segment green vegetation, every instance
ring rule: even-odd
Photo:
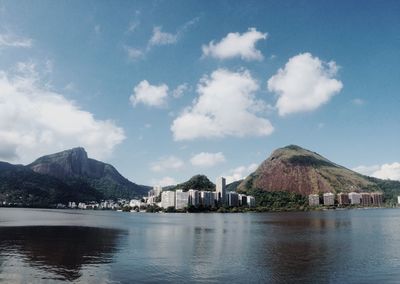
[[[168,188],[168,190],[173,190],[182,189],[183,191],[187,191],[190,189],[202,190],[211,191],[215,191],[215,184],[214,184],[204,175],[196,175],[192,177],[192,178],[185,182],[177,185],[173,187]]]
[[[84,201],[100,200],[103,196],[88,184],[80,179],[72,179],[67,182],[63,182],[58,179],[46,175],[38,174],[23,166],[16,166],[4,163],[0,163],[0,202],[4,201],[15,206],[40,207],[50,207],[60,203],[65,204],[71,200]]]

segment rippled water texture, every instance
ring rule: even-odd
[[[400,275],[400,209],[353,210],[317,212],[253,214],[155,214],[96,211],[11,209],[0,208],[0,283],[46,283],[59,282],[94,283],[178,283],[198,282],[207,283],[376,283],[399,283]]]

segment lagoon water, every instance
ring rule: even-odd
[[[235,214],[162,214],[67,210],[21,209],[0,208],[0,283],[52,283],[56,282],[93,283],[311,283],[400,283],[400,210],[392,209],[353,210],[291,213]]]

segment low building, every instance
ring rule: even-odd
[[[173,191],[163,191],[161,194],[161,207],[166,209],[170,207],[175,207],[175,192]]]
[[[348,205],[350,204],[349,195],[346,193],[339,193],[337,196],[338,204],[341,205]]]
[[[372,193],[371,194],[372,205],[374,206],[378,206],[379,207],[383,205],[383,193],[379,192],[374,192]]]
[[[318,194],[310,194],[308,197],[309,201],[309,205],[312,206],[318,206],[320,205],[320,201],[319,196]]]
[[[351,192],[347,195],[349,195],[349,199],[351,204],[353,205],[357,205],[360,204],[361,200],[361,196],[360,193],[355,192]]]
[[[130,199],[129,206],[133,208],[134,207],[139,207],[139,209],[142,204],[141,200],[136,199],[132,199],[131,201]]]
[[[256,206],[256,202],[254,197],[252,196],[247,196],[247,203],[248,207],[254,207]]]
[[[189,193],[182,190],[176,190],[175,195],[176,199],[175,204],[175,208],[179,210],[181,210],[188,207],[189,201]]]
[[[324,193],[323,196],[323,201],[325,206],[329,206],[334,205],[335,195],[333,193],[329,192],[328,193]]]
[[[365,193],[361,193],[361,205],[364,206],[370,206],[371,204],[371,197],[370,193],[367,193],[363,192]]]
[[[235,207],[239,206],[239,198],[238,193],[234,192],[228,192],[225,199],[229,207]]]

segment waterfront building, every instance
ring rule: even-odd
[[[379,192],[373,192],[372,194],[371,192],[372,205],[374,206],[378,206],[378,207],[382,206],[383,202],[383,193]]]
[[[398,198],[398,204],[400,204],[400,196],[398,196],[397,200]]]
[[[217,201],[221,204],[225,204],[226,186],[226,179],[223,177],[218,177],[216,181],[216,191],[218,195]]]
[[[201,191],[200,194],[200,204],[204,207],[209,207],[213,206],[214,200],[213,192],[209,191]]]
[[[161,207],[167,209],[165,208],[171,207],[175,207],[175,192],[173,191],[163,191],[161,194]]]
[[[198,207],[200,203],[200,195],[198,190],[191,189],[188,191],[189,195],[189,205],[193,206]]]
[[[175,195],[176,199],[175,204],[176,209],[180,209],[180,210],[188,207],[189,199],[189,192],[185,192],[182,190],[176,190]]]
[[[350,203],[349,196],[347,193],[339,193],[337,196],[338,204],[341,205],[348,205]]]
[[[247,196],[247,205],[250,207],[255,207],[256,205],[255,198],[252,196]]]
[[[247,204],[247,196],[244,194],[240,194],[238,195],[239,199],[239,206],[246,206]]]
[[[141,200],[133,199],[131,201],[130,199],[129,206],[132,207],[138,207],[139,207],[139,209],[142,204]],[[107,209],[107,206],[106,207]]]
[[[361,192],[361,205],[364,206],[370,206],[371,204],[371,197],[370,193],[367,193],[363,192],[362,194]]]
[[[213,198],[213,202],[212,207],[215,207],[218,203],[218,198],[219,194],[216,192],[212,192]]]
[[[228,192],[226,195],[226,201],[228,206],[231,207],[235,207],[239,206],[239,202],[238,193],[234,192]]]
[[[312,206],[319,206],[320,204],[319,195],[317,194],[310,194],[308,197],[309,201],[309,205]]]
[[[326,193],[324,193],[323,196],[323,201],[325,206],[329,206],[334,205],[334,194],[330,192]]]
[[[351,192],[347,195],[349,195],[350,202],[352,205],[356,205],[360,204],[361,198],[361,197],[360,193],[352,192]]]

